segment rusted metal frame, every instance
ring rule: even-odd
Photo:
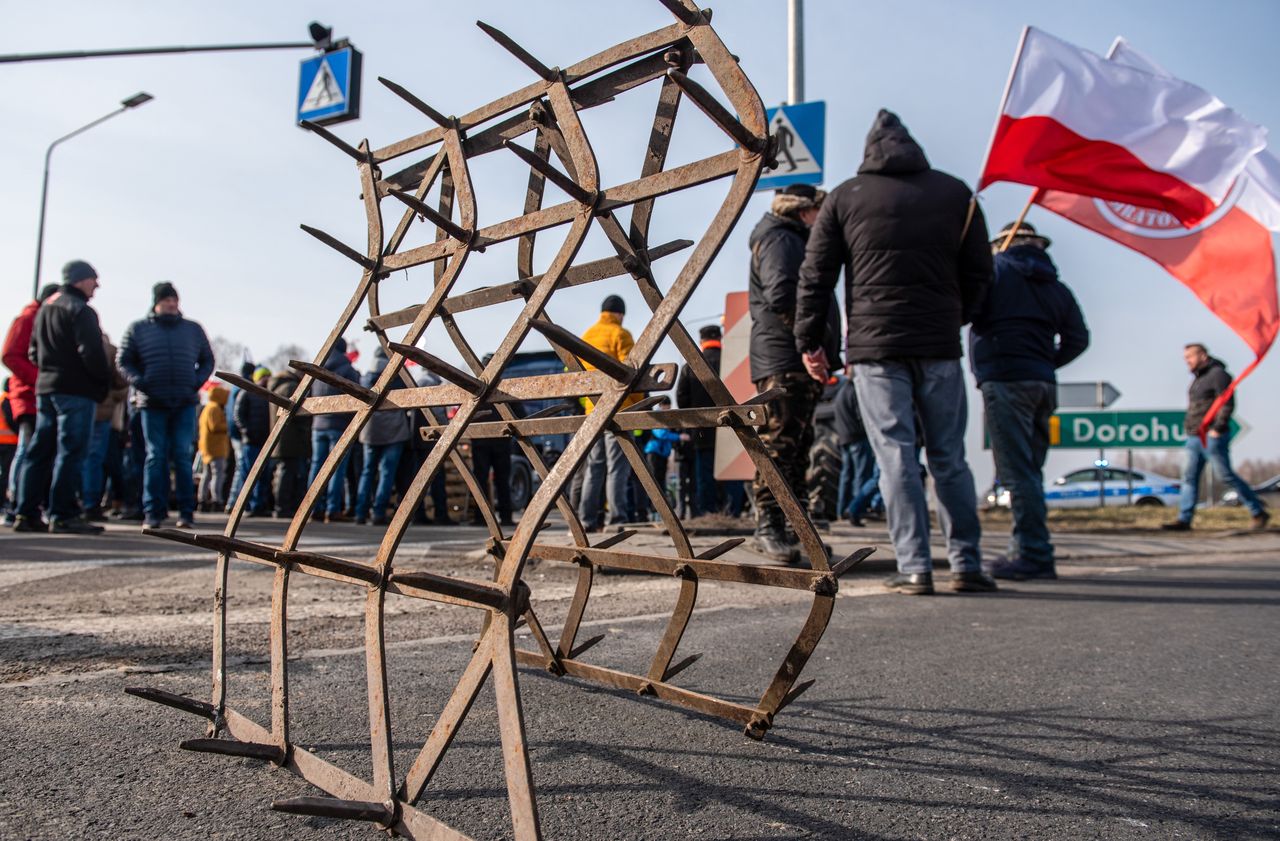
[[[563,670],[560,666],[558,650],[552,646],[547,635],[538,618],[535,609],[531,606],[523,613],[523,618],[540,650],[545,657],[544,668],[550,673],[556,675],[563,674]]]
[[[353,801],[378,801],[382,795],[372,784],[351,774],[301,747],[294,746],[282,767],[324,791],[338,798]],[[418,839],[440,839],[450,841],[471,841],[470,837],[457,831],[435,818],[409,805],[402,805],[398,819],[391,827],[397,834]],[[230,736],[247,743],[261,743],[270,740],[271,733],[249,718],[233,709],[226,709],[226,730]]]
[[[737,172],[742,152],[731,150],[701,160],[603,190],[596,206],[597,213],[681,190],[732,175]],[[476,231],[476,238],[486,244],[498,243],[572,221],[580,211],[581,205],[574,200],[541,209],[533,214],[513,218]],[[387,256],[383,265],[384,271],[389,272],[425,264],[452,255],[455,249],[450,242],[437,242]]]
[[[665,74],[670,66],[661,51],[635,61],[624,67],[579,85],[573,91],[574,106],[579,112],[612,102],[617,95],[645,84]],[[536,124],[528,114],[518,113],[478,131],[471,130],[464,142],[464,149],[470,158],[501,149],[505,141],[521,136],[536,128]],[[390,188],[407,189],[418,183],[429,162],[424,160],[402,169],[380,181],[378,187],[383,196]],[[684,40],[674,43],[675,48],[686,50],[697,58],[690,44]]]
[[[670,78],[664,75],[659,93],[650,139],[640,173],[641,178],[663,171],[682,92]],[[634,249],[643,252],[646,248],[650,223],[655,202],[651,199],[637,202],[632,208],[629,239]],[[690,66],[693,50],[691,45],[681,50],[677,67],[686,73]]]
[[[746,726],[760,713],[757,709],[690,690],[661,681],[652,681],[646,677],[579,661],[574,659],[561,659],[561,663],[567,676],[590,681],[607,686],[649,696],[706,714],[722,718]],[[520,662],[533,666],[540,666],[542,662],[542,653],[518,649],[517,657]]]
[[[494,678],[493,682],[509,803],[515,839],[519,841],[535,841],[542,838],[528,748],[516,667],[517,657],[514,636],[514,619],[510,614],[494,613],[492,625],[495,632],[492,666]]]
[[[521,297],[541,279],[541,274],[528,276],[520,273],[521,280],[482,288],[452,296],[443,302],[443,312],[453,315],[487,306],[509,302]],[[624,275],[629,272],[618,258],[606,258],[570,267],[557,288],[561,289]],[[364,328],[368,331],[383,331],[410,323],[421,310],[422,305],[414,305],[392,312],[371,317]],[[676,240],[655,247],[642,254],[644,258],[651,261],[663,258],[693,244],[688,240]]]
[[[492,382],[484,399],[486,403],[511,403],[534,399],[574,398],[599,394],[616,384],[605,375],[597,372],[579,371],[506,379]],[[459,405],[474,396],[468,391],[450,384],[436,386],[396,389],[382,395],[374,411],[387,411]],[[312,415],[368,411],[369,404],[346,394],[307,398],[302,405]],[[647,368],[633,388],[638,391],[666,391],[674,387],[676,366],[670,363],[655,363]]]
[[[677,567],[675,573],[681,580],[678,598],[658,649],[651,662],[648,674],[649,681],[664,681],[691,617],[696,603],[698,592],[698,576],[691,566],[683,564]]]
[[[569,658],[573,653],[577,635],[584,617],[594,578],[594,566],[589,562],[580,562],[578,577],[572,599],[563,624],[556,650],[560,660]]]
[[[491,624],[489,629],[482,634],[472,657],[435,723],[427,739],[408,771],[398,793],[399,799],[412,806],[418,802],[491,672],[494,646],[498,631]]]
[[[801,590],[835,590],[835,577],[831,572],[806,570],[793,567],[762,564],[746,564],[698,557],[686,558],[640,552],[630,552],[613,548],[605,549],[541,543],[534,543],[529,549],[529,556],[536,559],[579,564],[586,561],[597,567],[623,569],[662,575],[679,575],[681,567],[686,567],[701,580],[714,580]],[[508,544],[507,555],[512,552]]]
[[[616,65],[663,49],[682,40],[689,28],[680,24],[675,24],[629,40],[587,58],[565,69],[559,81],[553,82],[545,80],[535,82],[457,118],[458,127],[465,131],[530,103],[545,95],[553,84],[573,83],[602,72]],[[373,152],[374,161],[379,164],[437,143],[443,139],[444,130],[438,127],[390,144]]]

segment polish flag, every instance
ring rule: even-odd
[[[1187,229],[1167,211],[1141,207],[1131,203],[1090,198],[1052,190],[1037,190],[1035,201],[1046,208],[1151,258],[1184,284],[1255,352],[1255,361],[1245,368],[1207,414],[1201,435],[1238,384],[1255,369],[1276,338],[1280,322],[1272,231],[1280,231],[1280,159],[1265,149],[1251,158],[1223,201],[1209,216]],[[1162,68],[1119,39],[1109,53],[1110,62],[1144,71],[1164,79],[1173,79]],[[1215,99],[1212,109],[1219,112],[1227,107]]]
[[[1009,181],[1166,211],[1184,225],[1195,226],[1225,200],[1246,162],[1266,145],[1266,130],[1245,120],[1204,90],[1181,80],[1103,58],[1028,26],[1023,32],[978,189],[998,181]]]

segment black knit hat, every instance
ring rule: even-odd
[[[95,269],[88,262],[81,260],[72,260],[63,266],[62,270],[63,282],[66,284],[74,284],[87,279],[96,279],[98,275]]]
[[[601,304],[601,312],[609,312],[619,314],[625,314],[626,310],[624,299],[617,295],[608,295]]]
[[[699,338],[704,341],[709,340],[718,340],[722,338],[722,332],[720,326],[713,324],[703,325],[699,330]]]
[[[179,294],[170,281],[163,281],[153,285],[153,306],[167,298],[178,298]]]

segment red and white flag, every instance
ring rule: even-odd
[[[1280,231],[1280,160],[1265,149],[1249,159],[1224,200],[1211,214],[1189,229],[1168,212],[1119,201],[1091,198],[1053,190],[1036,192],[1036,203],[1151,258],[1184,284],[1255,352],[1255,361],[1246,367],[1206,415],[1204,429],[1241,380],[1253,371],[1276,339],[1280,321],[1272,231]],[[1167,79],[1172,78],[1159,66],[1118,39],[1108,60]],[[1227,107],[1215,99],[1210,110],[1221,111]]]
[[[1205,90],[1181,80],[1104,58],[1028,26],[1020,43],[978,189],[1002,180],[1164,210],[1188,227],[1198,224],[1223,202],[1249,159],[1266,146],[1266,130],[1237,115]]]

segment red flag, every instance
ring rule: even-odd
[[[1277,301],[1276,268],[1270,232],[1280,226],[1280,161],[1266,149],[1249,159],[1227,197],[1216,210],[1194,227],[1186,228],[1168,212],[1054,191],[1038,191],[1034,200],[1042,206],[1151,258],[1184,284],[1255,352],[1255,358],[1218,398],[1207,413],[1200,431],[1202,439],[1219,408],[1229,399],[1238,384],[1256,368],[1280,332],[1280,306]],[[1110,60],[1169,79],[1164,70],[1119,40],[1109,56]]]

